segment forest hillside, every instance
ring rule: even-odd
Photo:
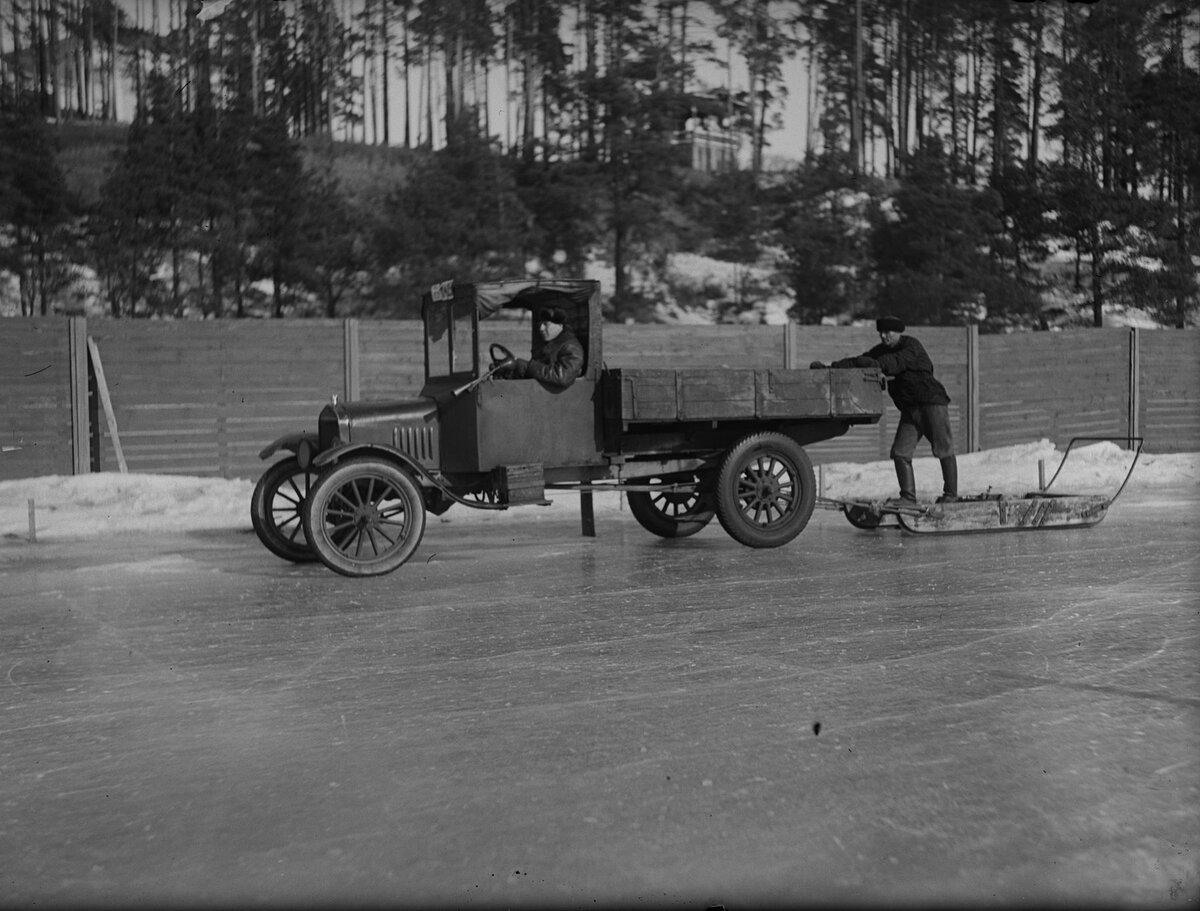
[[[601,278],[609,318],[634,321],[847,323],[888,311],[916,324],[978,324],[983,332],[1088,325],[1194,326],[1200,306],[1200,10],[1182,0],[890,3],[823,0],[599,0],[567,5],[540,0],[230,1],[199,15],[195,0],[42,0],[45,16],[28,16],[19,4],[0,4],[0,314],[82,313],[165,318],[413,315],[421,290],[437,280],[528,276]],[[784,100],[805,99],[802,147],[776,148]]]

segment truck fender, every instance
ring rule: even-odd
[[[466,499],[453,492],[447,484],[405,453],[387,446],[371,443],[350,443],[331,448],[320,453],[313,459],[313,467],[320,469],[348,456],[363,452],[373,453],[394,462],[409,472],[420,486],[438,490],[450,501],[478,509],[502,510],[509,507],[505,504],[497,504],[473,502]]]
[[[300,459],[302,447],[307,449],[307,461],[312,461],[312,454],[316,452],[319,444],[318,435],[310,432],[295,432],[279,437],[259,452],[259,457],[264,460],[269,459],[280,451],[289,451],[296,454]]]
[[[346,443],[320,452],[312,461],[314,468],[320,469],[349,456],[364,452],[373,453],[395,462],[408,471],[420,482],[428,481],[435,486],[439,486],[426,469],[404,452],[390,447],[372,443]]]

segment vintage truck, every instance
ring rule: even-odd
[[[320,412],[316,431],[284,435],[262,450],[264,460],[284,455],[264,472],[253,493],[252,521],[261,542],[276,555],[297,562],[319,560],[340,574],[366,576],[391,572],[407,561],[422,540],[427,513],[440,514],[455,504],[486,510],[549,504],[546,491],[575,490],[588,502],[593,491],[623,491],[636,521],[662,538],[696,534],[715,517],[732,538],[750,547],[777,547],[790,541],[808,524],[817,496],[813,466],[803,446],[844,434],[852,425],[878,422],[883,412],[883,379],[877,369],[608,368],[604,363],[602,318],[597,281],[509,281],[436,284],[423,297],[425,380],[418,398],[404,401],[334,401]],[[560,308],[585,351],[584,372],[567,388],[554,388],[535,379],[499,379],[497,373],[515,357],[497,338],[513,339],[512,325],[528,326],[532,349],[538,338],[534,313],[549,305]]]

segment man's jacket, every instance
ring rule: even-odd
[[[902,335],[897,346],[891,348],[881,342],[859,357],[843,359],[833,363],[833,367],[878,366],[889,379],[888,391],[898,408],[923,405],[949,404],[950,398],[945,388],[933,375],[933,364],[922,344],[913,337]]]
[[[563,331],[555,338],[538,346],[524,369],[524,377],[537,379],[549,385],[562,388],[569,387],[582,372],[585,358],[582,346],[570,329],[564,327]]]

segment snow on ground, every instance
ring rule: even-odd
[[[249,530],[253,481],[106,472],[79,476],[51,476],[0,482],[0,539],[23,542],[29,538],[29,500],[33,501],[37,541],[84,540],[122,534],[161,534],[205,530]],[[1045,481],[1049,482],[1064,453],[1047,440],[958,456],[961,493],[1021,494],[1039,489],[1038,462],[1043,461]],[[1062,493],[1115,493],[1132,461],[1132,453],[1108,441],[1075,448],[1051,490]],[[896,495],[896,482],[891,461],[839,463],[818,467],[819,485],[823,496],[879,498]],[[1193,494],[1200,488],[1200,453],[1157,455],[1142,453],[1125,492],[1174,488]],[[554,490],[549,495],[556,505],[548,509],[529,507],[518,509],[521,520],[561,518],[578,512],[578,495]],[[455,507],[441,517],[429,517],[430,525],[506,521],[513,513]],[[921,496],[932,498],[940,492],[941,479],[938,463],[933,457],[913,460]],[[627,510],[622,497],[602,492],[593,498],[597,516]]]
[[[959,492],[963,495],[988,492],[1018,495],[1038,490],[1040,461],[1045,483],[1049,484],[1065,453],[1044,439],[1036,443],[1021,444],[958,456]],[[1050,490],[1056,493],[1115,494],[1133,461],[1134,453],[1111,442],[1075,446]],[[866,463],[843,463],[827,465],[820,469],[822,493],[830,497],[878,497],[895,496],[898,489],[892,462],[888,460]],[[1200,453],[1157,455],[1142,453],[1138,459],[1126,490],[1153,488],[1200,486]],[[914,464],[919,496],[933,498],[942,492],[940,466],[934,458],[916,458]]]

